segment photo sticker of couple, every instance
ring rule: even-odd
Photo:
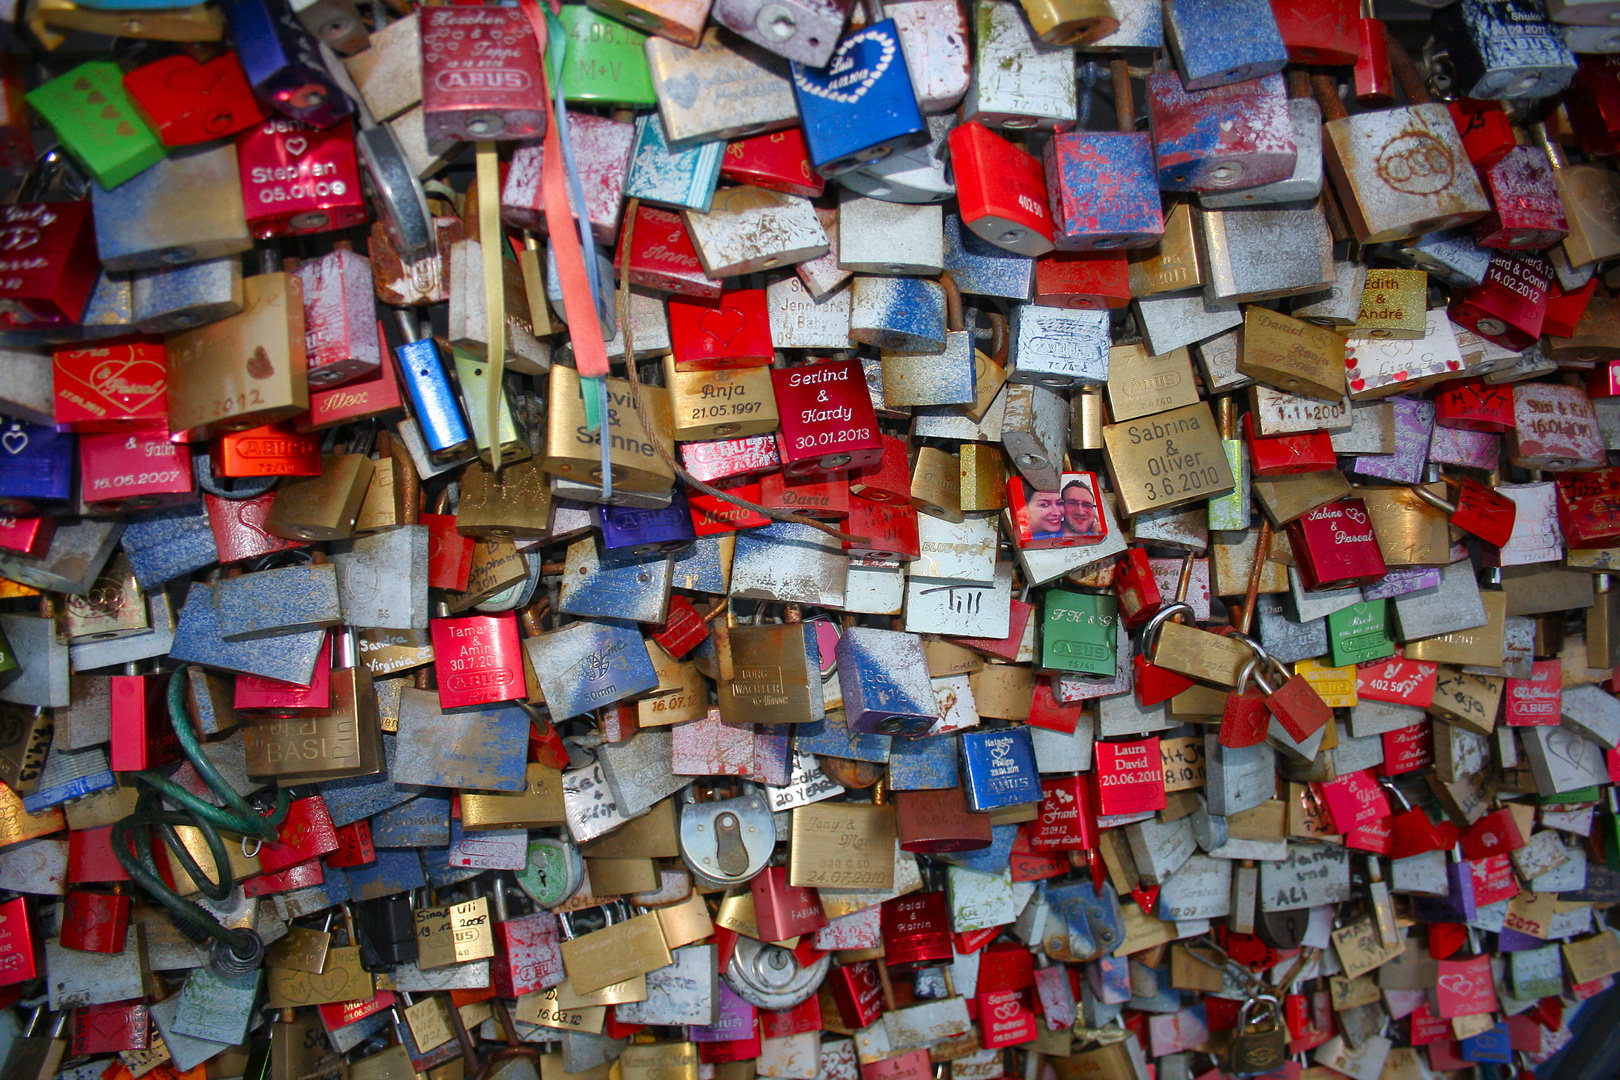
[[[1100,498],[1094,473],[1063,473],[1058,491],[1038,491],[1026,480],[1017,477],[1008,483],[1014,490],[1009,493],[1019,547],[1030,549],[1096,544],[1106,537],[1106,524],[1099,506]]]

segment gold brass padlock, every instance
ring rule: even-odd
[[[243,279],[243,312],[167,339],[167,385],[169,424],[175,433],[185,432],[194,440],[252,428],[297,415],[309,408],[302,283],[294,273],[268,273]]]
[[[668,395],[650,392],[642,396],[656,432],[648,433],[642,424],[631,395],[636,392],[627,379],[606,378],[607,400],[602,432],[591,432],[587,425],[579,375],[574,369],[558,363],[551,370],[545,449],[541,464],[545,471],[579,482],[600,485],[603,479],[600,440],[608,437],[613,486],[629,491],[654,492],[669,490],[675,473],[659,454],[655,439],[669,446],[670,416]]]
[[[550,534],[552,503],[550,476],[539,460],[531,458],[502,468],[499,476],[481,461],[471,462],[462,474],[459,500],[456,511],[456,531],[464,536],[510,538],[543,538]]]
[[[345,454],[323,455],[321,475],[285,481],[276,494],[264,528],[271,534],[289,539],[310,541],[345,539],[353,533],[356,518],[374,473],[375,463],[363,454]]]

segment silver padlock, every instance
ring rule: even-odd
[[[792,950],[739,935],[730,963],[723,976],[728,986],[740,997],[757,1007],[775,1010],[790,1009],[802,1003],[817,992],[831,962],[831,953],[823,953],[812,965],[801,965]]]
[[[695,785],[680,793],[681,809],[678,837],[682,858],[698,881],[714,889],[743,884],[765,868],[775,847],[776,831],[765,796],[750,785],[739,796],[712,802],[699,802]]]

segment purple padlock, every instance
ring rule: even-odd
[[[660,508],[643,508],[608,506],[592,507],[601,530],[603,551],[608,555],[643,556],[682,551],[691,546],[695,540],[694,527],[686,496],[677,489],[669,506]]]

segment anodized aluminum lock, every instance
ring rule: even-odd
[[[1517,514],[1517,504],[1471,478],[1445,476],[1447,483],[1456,486],[1454,499],[1448,502],[1420,485],[1410,489],[1421,499],[1448,515],[1451,524],[1497,547],[1505,546],[1511,538]],[[1598,477],[1600,472],[1558,476],[1560,521],[1567,541],[1573,546],[1578,546],[1571,534],[1574,522],[1564,526],[1564,481],[1582,484],[1589,477]]]
[[[817,68],[794,60],[790,65],[795,100],[799,108],[812,167],[823,176],[835,176],[869,162],[928,143],[930,134],[918,104],[895,21],[884,17],[879,0],[869,0],[871,20],[866,27],[841,37],[827,66]],[[859,84],[859,92],[848,89]]]
[[[877,464],[882,459],[882,446],[871,401],[858,360],[817,363],[790,369],[772,369],[771,376],[782,424],[777,439],[787,475],[803,478],[816,472],[840,472]]]
[[[1053,250],[1052,220],[1042,162],[979,124],[970,122],[953,128],[949,137],[952,168],[956,182],[962,223],[975,234],[999,248],[1034,258]]]
[[[1196,91],[1188,90],[1174,74],[1154,73],[1147,80],[1149,113],[1159,188],[1171,191],[1219,191],[1280,183],[1293,177],[1298,157],[1284,78],[1280,74]]]
[[[255,99],[235,54],[228,52],[204,63],[188,55],[169,56],[137,68],[123,76],[123,85],[137,109],[166,147],[203,143],[234,134],[265,119],[265,110]]]
[[[1508,349],[1523,350],[1540,339],[1552,282],[1551,264],[1543,257],[1534,253],[1502,252],[1492,256],[1483,282],[1457,297],[1448,310],[1451,320]]]
[[[851,731],[861,734],[882,734],[914,739],[927,734],[939,719],[938,706],[928,674],[922,642],[918,636],[897,631],[850,627],[840,636],[836,650],[839,682]]]
[[[1044,151],[1046,189],[1051,205],[1053,239],[1057,249],[1066,253],[1148,247],[1158,242],[1166,230],[1153,160],[1152,136],[1136,131],[1129,76],[1123,59],[1112,62],[1117,132],[1070,131],[1055,134]]]
[[[525,14],[517,9],[457,6],[427,8],[418,13],[422,58],[422,103],[428,140],[514,140],[539,138],[545,132],[545,108],[537,100],[542,84],[540,59],[534,30]]]
[[[1557,28],[1545,18],[1544,5],[1537,0],[1463,0],[1436,11],[1431,23],[1436,53],[1445,59],[1437,83],[1450,92],[1476,99],[1540,99],[1560,94],[1576,72],[1576,58]]]
[[[323,130],[332,127],[354,112],[354,103],[333,78],[320,55],[317,41],[293,14],[285,0],[227,0],[221,5],[246,76],[261,102],[280,113]]]

